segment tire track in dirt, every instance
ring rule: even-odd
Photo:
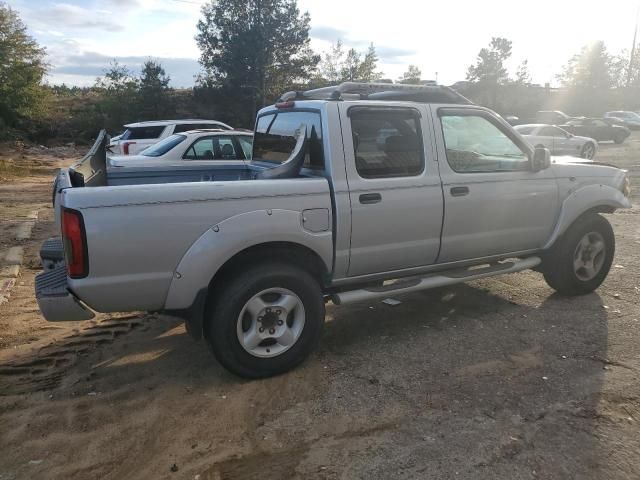
[[[78,361],[79,357],[101,345],[111,343],[117,338],[132,331],[147,322],[150,317],[137,315],[122,318],[105,320],[84,328],[22,356],[0,364],[0,395],[5,396],[22,394],[52,389],[58,386],[67,371]]]

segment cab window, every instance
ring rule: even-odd
[[[529,160],[527,155],[500,129],[487,119],[479,115],[444,115],[440,117],[446,149],[446,160],[454,171],[460,173],[499,172],[521,171],[529,169]]]
[[[414,176],[421,174],[424,170],[425,163],[422,142],[422,137],[418,112],[409,108],[389,108],[382,109],[363,107],[357,107],[349,110],[353,141],[356,169],[359,175],[364,178],[376,178]]]

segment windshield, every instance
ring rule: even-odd
[[[156,144],[144,150],[141,154],[142,155],[150,157],[158,157],[165,154],[182,142],[186,139],[186,135],[179,135],[175,134],[170,136]]]

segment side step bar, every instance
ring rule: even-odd
[[[512,273],[533,268],[541,263],[541,259],[537,257],[530,257],[520,260],[506,261],[478,267],[450,270],[436,274],[431,274],[420,277],[413,277],[399,280],[389,285],[342,292],[334,294],[330,297],[335,305],[341,305],[371,300],[391,295],[404,294],[433,288],[440,287],[503,274]]]

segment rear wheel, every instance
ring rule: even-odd
[[[580,295],[589,293],[599,287],[606,277],[611,266],[615,250],[615,237],[611,226],[607,220],[598,214],[589,214],[579,219],[574,223],[553,248],[543,267],[544,277],[549,286],[564,295]]]
[[[583,147],[581,151],[581,157],[587,159],[593,159],[595,155],[596,149],[595,145],[591,142],[587,142]]]
[[[625,141],[626,137],[626,135],[620,135],[620,134],[614,137],[614,142],[617,144],[621,144]]]
[[[297,267],[278,262],[268,262],[244,271],[231,278],[215,296],[211,306],[207,309],[205,329],[206,337],[215,356],[222,365],[233,373],[246,378],[262,378],[286,372],[301,363],[313,350],[318,343],[324,322],[325,308],[321,289],[317,281],[307,272]]]

